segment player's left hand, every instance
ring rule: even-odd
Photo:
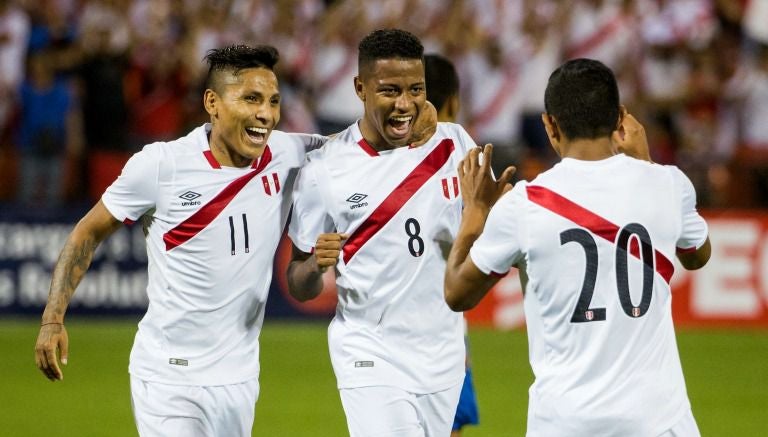
[[[509,181],[517,169],[513,166],[507,167],[498,179],[494,179],[491,169],[492,152],[493,146],[487,143],[482,150],[483,155],[481,164],[480,159],[481,148],[477,147],[471,150],[464,159],[460,162],[458,170],[463,201],[466,208],[479,208],[487,212],[504,193],[513,188]]]
[[[415,122],[411,133],[410,142],[414,147],[420,146],[427,142],[435,133],[437,128],[437,113],[436,109],[431,102],[426,101]]]

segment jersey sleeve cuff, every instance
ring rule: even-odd
[[[102,196],[101,200],[103,204],[109,213],[117,220],[122,222],[127,225],[132,225],[137,221],[139,217],[134,218],[130,217],[126,214],[116,210],[114,206],[115,205],[111,205],[106,196]]]
[[[697,244],[694,245],[689,247],[676,247],[676,253],[681,254],[691,253],[695,252],[703,246],[707,240],[707,238],[705,238]]]
[[[473,255],[471,249],[468,257],[479,270],[486,275],[498,278],[502,278],[508,275],[509,271],[508,269],[506,272],[501,273],[497,272],[493,269],[486,266],[481,262],[479,262]]]
[[[302,241],[289,234],[289,238],[290,238],[294,246],[303,252],[313,254],[315,250],[315,242],[309,243]]]

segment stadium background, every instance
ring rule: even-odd
[[[768,0],[584,1],[475,0],[366,2],[362,1],[122,0],[0,0],[0,301],[0,372],[4,376],[0,393],[0,435],[133,436],[126,364],[135,326],[146,305],[144,240],[139,226],[122,229],[100,247],[91,270],[75,295],[67,318],[72,354],[64,382],[50,385],[34,367],[33,347],[54,261],[74,223],[115,176],[128,155],[150,140],[176,137],[204,119],[199,99],[202,56],[209,47],[233,42],[270,43],[281,49],[282,130],[331,132],[351,122],[361,108],[351,91],[356,41],[375,27],[402,26],[422,37],[428,50],[449,56],[459,66],[464,104],[461,120],[479,142],[493,141],[528,179],[554,161],[535,124],[548,72],[566,57],[583,56],[600,58],[618,72],[625,104],[647,127],[655,161],[680,165],[694,181],[710,227],[714,253],[707,268],[692,274],[677,266],[673,278],[675,319],[691,402],[704,436],[768,436],[768,171]],[[327,354],[325,331],[336,301],[331,287],[318,300],[302,305],[287,297],[282,276],[287,253],[284,246],[278,254],[262,340],[262,391],[256,414],[255,436],[345,436],[343,416]],[[530,374],[519,285],[514,271],[468,316],[482,426],[467,430],[466,436],[521,436],[524,432]],[[32,58],[42,62],[71,93],[71,104],[62,116],[73,122],[57,127],[66,139],[40,163],[64,169],[56,178],[27,179],[22,172],[31,147],[22,132],[26,122],[22,84],[32,81]],[[41,189],[26,196],[24,187],[42,187],[50,183],[61,189],[50,195]]]

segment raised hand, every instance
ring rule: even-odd
[[[509,182],[517,168],[511,166],[506,168],[498,180],[494,178],[491,170],[492,152],[493,148],[492,144],[486,144],[482,150],[482,164],[480,158],[481,148],[477,147],[471,150],[459,165],[458,172],[461,188],[462,198],[466,207],[479,207],[487,212],[504,193],[513,187]]]
[[[612,134],[612,142],[616,152],[623,153],[628,156],[638,159],[652,162],[650,156],[649,147],[644,127],[635,117],[630,114],[625,112],[621,125]],[[622,108],[623,112],[627,110]]]

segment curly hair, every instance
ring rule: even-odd
[[[365,66],[380,59],[408,59],[423,60],[424,47],[418,38],[409,32],[399,29],[379,29],[370,33],[361,40],[358,47],[358,68],[361,72]]]

